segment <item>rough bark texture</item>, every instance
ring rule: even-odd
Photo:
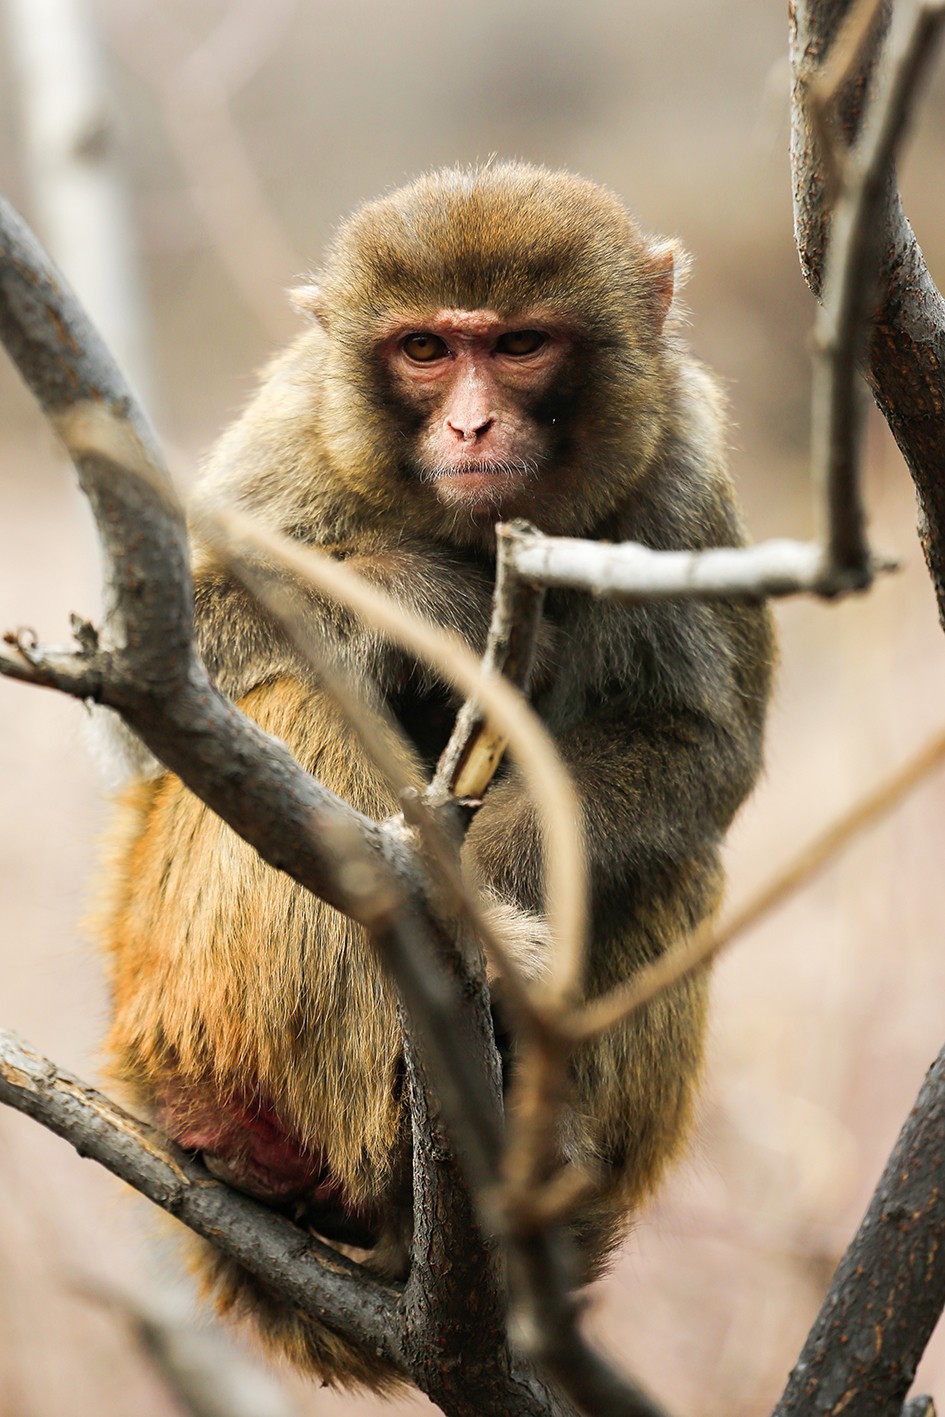
[[[945,1223],[945,1049],[928,1074],[893,1151],[861,1225],[836,1272],[822,1308],[773,1417],[815,1417],[843,1412],[845,1417],[890,1417],[899,1413],[922,1354],[945,1303],[945,1250],[940,1243]]]
[[[938,601],[940,618],[945,626],[945,338],[945,302],[932,279],[904,211],[891,174],[883,222],[880,296],[869,343],[865,373],[875,399],[886,419],[914,479],[919,505],[919,532]],[[795,236],[804,276],[815,295],[820,296],[830,217],[826,196],[823,159],[804,114],[802,73],[822,59],[851,0],[797,0],[792,7],[792,59],[795,77],[792,130]],[[863,71],[853,78],[839,100],[837,118],[846,142],[852,143],[859,133],[868,97],[869,77],[878,51],[874,44]]]
[[[30,1049],[9,1033],[0,1032],[0,1101],[31,1116],[70,1142],[81,1155],[94,1159],[259,1276],[275,1285],[301,1309],[321,1321],[361,1332],[390,1362],[402,1367],[399,1345],[399,1292],[324,1245],[308,1237],[294,1224],[213,1178],[201,1162],[181,1151],[151,1128]]]

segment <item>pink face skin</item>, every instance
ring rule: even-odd
[[[491,311],[442,310],[412,325],[400,325],[380,346],[395,392],[422,413],[424,425],[416,452],[421,470],[430,480],[440,502],[494,518],[536,477],[549,449],[550,434],[529,412],[554,382],[572,343],[570,335],[536,310],[506,321]]]

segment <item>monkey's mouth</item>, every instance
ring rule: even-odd
[[[452,463],[443,463],[421,468],[421,480],[434,486],[440,500],[449,503],[500,505],[514,493],[538,477],[540,468],[534,459],[466,459]]]

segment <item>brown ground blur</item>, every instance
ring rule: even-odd
[[[813,311],[792,250],[787,159],[786,15],[746,0],[589,1],[323,0],[318,4],[268,3],[274,47],[233,105],[239,129],[293,263],[259,239],[257,302],[275,324],[264,331],[207,240],[145,76],[162,59],[171,19],[199,38],[228,8],[218,0],[100,0],[96,8],[109,44],[150,298],[159,420],[184,479],[197,453],[245,396],[252,370],[293,322],[280,293],[317,255],[335,220],[357,202],[427,166],[500,152],[573,168],[615,186],[651,230],[679,235],[696,258],[689,293],[695,347],[728,382],[736,426],[733,460],[754,535],[808,533],[806,340]],[[945,1038],[945,916],[940,859],[945,803],[941,775],[930,780],[809,887],[736,946],[718,969],[709,1067],[697,1142],[597,1293],[593,1326],[610,1350],[680,1414],[744,1417],[769,1411],[926,1067]],[[779,607],[783,660],[766,779],[730,840],[731,900],[740,901],[822,824],[945,722],[945,648],[915,538],[908,475],[879,418],[872,415],[868,449],[869,497],[876,545],[901,555],[907,568],[863,601],[830,608],[798,601]],[[144,1259],[149,1217],[109,1177],[23,1117],[0,1112],[0,1417],[169,1417],[178,1410],[121,1325],[74,1292],[78,1272],[151,1284],[153,1263]],[[105,1005],[101,968],[77,929],[103,808],[95,773],[80,742],[81,708],[43,692],[0,683],[0,1021],[81,1074],[93,1076]],[[25,395],[4,364],[0,368],[0,629],[28,623],[46,640],[65,640],[68,611],[96,611],[95,548],[84,506]],[[945,149],[945,87],[938,81],[903,173],[908,210],[940,283],[945,273],[942,166]],[[30,208],[16,146],[8,60],[2,60],[0,184]],[[382,1404],[325,1392],[288,1378],[300,1414],[378,1414]],[[933,1340],[919,1381],[945,1404],[945,1339]],[[382,1409],[391,1413],[429,1407],[417,1399]]]

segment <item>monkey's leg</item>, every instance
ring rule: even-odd
[[[111,844],[110,898],[103,909],[103,930],[111,955],[115,1013],[108,1043],[113,1071],[131,1097],[183,1145],[202,1150],[217,1173],[331,1236],[371,1245],[365,1262],[388,1272],[402,1259],[409,1228],[409,1197],[399,1084],[400,1041],[395,1001],[362,930],[271,867],[169,774],[127,792]],[[361,810],[381,818],[396,806],[388,789],[377,781],[356,740],[324,697],[287,678],[251,691],[241,706],[268,731],[283,739],[308,769]],[[347,1342],[284,1308],[240,1268],[201,1243],[196,1264],[223,1309],[252,1314],[267,1340],[329,1381],[389,1385],[396,1377]]]

